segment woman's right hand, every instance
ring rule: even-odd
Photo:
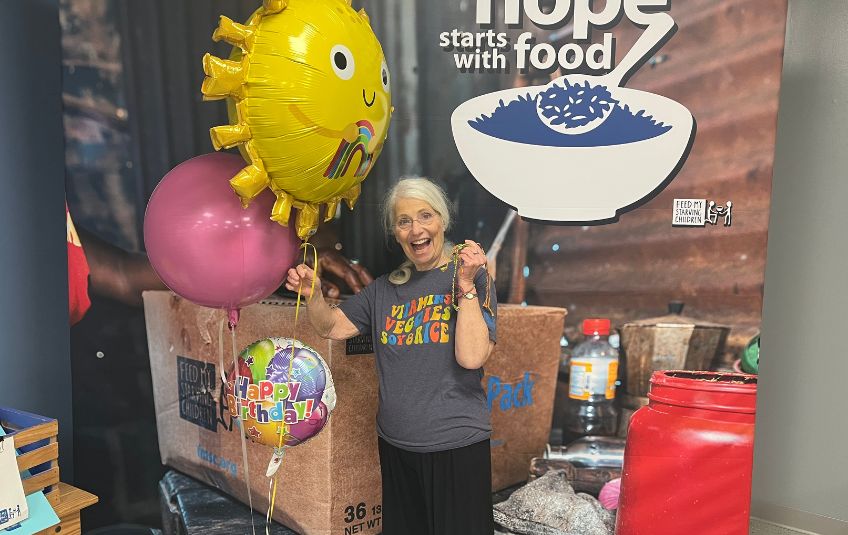
[[[295,292],[300,290],[302,295],[309,299],[312,297],[312,287],[314,279],[314,290],[316,294],[321,295],[321,281],[316,275],[313,269],[305,264],[301,264],[293,268],[289,269],[285,285],[288,290]]]

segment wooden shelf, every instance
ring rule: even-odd
[[[56,534],[67,535],[81,535],[80,511],[98,502],[98,497],[90,493],[67,484],[59,482],[58,489],[59,498],[58,503],[54,505],[54,509],[57,515],[60,519],[60,523],[37,533],[36,535]]]

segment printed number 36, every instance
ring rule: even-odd
[[[351,505],[346,507],[345,512],[345,516],[344,521],[347,523],[353,522],[355,518],[356,519],[360,520],[364,519],[367,513],[366,507],[365,503],[359,503],[355,508]]]

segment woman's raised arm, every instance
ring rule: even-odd
[[[307,299],[308,305],[307,310],[309,322],[320,336],[335,340],[345,340],[359,334],[357,327],[350,321],[340,309],[331,306],[325,301],[321,288],[321,282],[313,270],[303,263],[293,268],[289,269],[285,285],[290,291],[300,291]],[[313,290],[313,278],[314,280],[314,293]]]

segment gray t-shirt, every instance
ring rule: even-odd
[[[372,333],[379,381],[378,435],[395,447],[416,452],[432,452],[462,447],[490,438],[491,426],[485,391],[481,384],[483,369],[469,370],[458,365],[455,356],[455,331],[457,311],[452,306],[453,263],[426,271],[414,271],[409,281],[401,285],[390,283],[386,275],[378,278],[359,293],[341,304],[339,308],[362,334]],[[486,273],[482,268],[475,278],[478,300],[461,299],[460,306],[483,306],[486,293]],[[496,341],[496,324],[493,315],[483,308],[483,315],[489,330],[489,340]],[[490,308],[497,315],[494,283],[490,287]]]

